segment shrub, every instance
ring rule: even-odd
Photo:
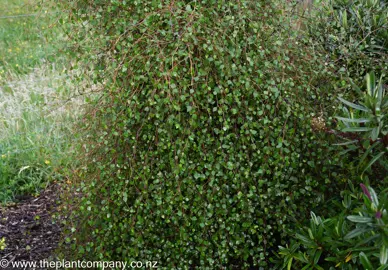
[[[388,58],[388,24],[387,3],[383,0],[332,0],[330,1],[319,1],[315,4],[315,8],[308,18],[306,25],[308,29],[309,36],[316,42],[324,46],[327,52],[327,62],[332,62],[337,68],[338,75],[342,79],[348,77],[352,77],[358,83],[363,82],[358,80],[363,77],[369,72],[373,71],[377,74],[388,74],[387,66]],[[387,83],[386,76],[382,82]]]
[[[386,190],[382,191],[378,197],[376,193],[372,188],[361,184],[363,194],[355,191],[350,182],[353,192],[345,191],[344,194],[343,204],[344,210],[339,214],[330,218],[323,219],[311,212],[311,217],[310,226],[304,228],[296,233],[292,244],[288,247],[280,247],[280,253],[284,258],[284,267],[298,269],[343,269],[386,269],[388,266],[388,226],[387,228],[388,221],[387,208],[388,200]]]
[[[341,145],[346,145],[348,149],[344,152],[353,151],[358,151],[357,155],[359,158],[359,166],[362,171],[360,171],[361,175],[377,161],[381,171],[380,175],[387,175],[388,170],[386,154],[388,150],[388,125],[387,121],[388,111],[388,95],[385,94],[385,90],[381,80],[377,82],[374,73],[371,73],[366,75],[366,92],[355,86],[355,90],[359,96],[358,104],[339,98],[342,103],[347,106],[342,109],[346,117],[337,117],[341,124],[343,132],[349,132],[355,135],[350,137]],[[375,171],[376,177],[378,175]]]
[[[273,253],[286,235],[286,228],[293,227],[293,218],[306,218],[309,209],[319,203],[324,192],[332,192],[340,171],[332,171],[338,160],[326,158],[332,154],[327,143],[319,139],[310,126],[310,120],[333,101],[331,93],[320,90],[317,86],[332,76],[318,49],[302,45],[273,1],[241,1],[235,2],[205,1],[94,1],[78,0],[68,5],[73,23],[81,23],[73,32],[73,39],[85,42],[80,53],[95,70],[95,79],[106,86],[101,98],[94,102],[84,132],[88,134],[82,147],[85,151],[84,162],[76,176],[79,180],[78,191],[84,195],[75,199],[76,211],[72,213],[67,240],[74,248],[74,257],[93,258],[108,260],[154,260],[164,267],[247,267],[251,265],[271,266]]]

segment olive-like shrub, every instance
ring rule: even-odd
[[[310,121],[332,105],[331,94],[318,89],[319,84],[330,80],[332,74],[323,60],[318,48],[311,47],[292,32],[288,19],[274,1],[259,0],[221,1],[212,0],[190,1],[159,1],[77,0],[67,3],[70,16],[76,27],[72,33],[74,39],[82,43],[81,54],[95,70],[94,79],[106,87],[99,99],[95,100],[83,131],[88,134],[82,146],[85,150],[84,163],[77,172],[79,194],[76,198],[76,209],[70,217],[71,227],[67,240],[81,257],[108,260],[143,260],[158,261],[161,267],[173,268],[204,267],[233,267],[244,268],[255,265],[269,268],[275,259],[276,249],[296,219],[308,218],[311,209],[321,202],[325,192],[331,192],[337,176],[333,168],[337,162],[330,152],[330,148],[311,127]]]
[[[306,14],[307,19],[305,22],[308,34],[316,43],[322,44],[327,52],[328,61],[335,62],[338,68],[338,77],[342,78],[347,76],[352,78],[359,84],[361,84],[365,75],[370,72],[384,75],[383,81],[387,83],[387,79],[385,75],[388,71],[387,63],[388,59],[388,2],[384,0],[332,0],[328,1],[320,0],[316,0],[311,13]],[[352,87],[347,87],[350,92]]]

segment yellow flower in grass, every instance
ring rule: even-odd
[[[51,163],[49,160],[45,160],[45,164],[48,165]]]
[[[4,153],[2,156],[1,154],[1,158],[4,159],[7,157]]]

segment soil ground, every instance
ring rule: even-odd
[[[46,259],[49,260],[53,251],[57,248],[61,232],[61,225],[59,220],[53,217],[59,204],[60,187],[57,183],[50,186],[37,197],[24,197],[17,203],[10,205],[0,207],[0,239],[4,237],[6,245],[5,249],[0,251],[0,259],[10,262],[15,261],[37,261]],[[0,269],[16,269],[9,266],[4,268],[0,267]]]

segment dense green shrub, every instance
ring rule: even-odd
[[[330,81],[332,74],[317,48],[303,45],[273,1],[218,1],[214,0],[192,1],[100,1],[78,0],[67,4],[72,22],[81,25],[72,32],[73,39],[82,42],[80,57],[88,56],[87,62],[96,69],[95,80],[105,85],[105,89],[86,120],[86,140],[82,147],[85,151],[84,164],[77,173],[79,180],[78,190],[83,195],[74,203],[77,207],[70,218],[72,225],[67,240],[75,249],[74,256],[112,260],[155,260],[164,268],[209,266],[213,268],[258,265],[269,268],[272,262],[273,253],[295,220],[307,217],[311,209],[321,201],[325,192],[333,192],[332,188],[342,176],[337,160],[331,156],[330,147],[310,126],[311,119],[329,113],[333,101],[331,93],[317,87]]]

